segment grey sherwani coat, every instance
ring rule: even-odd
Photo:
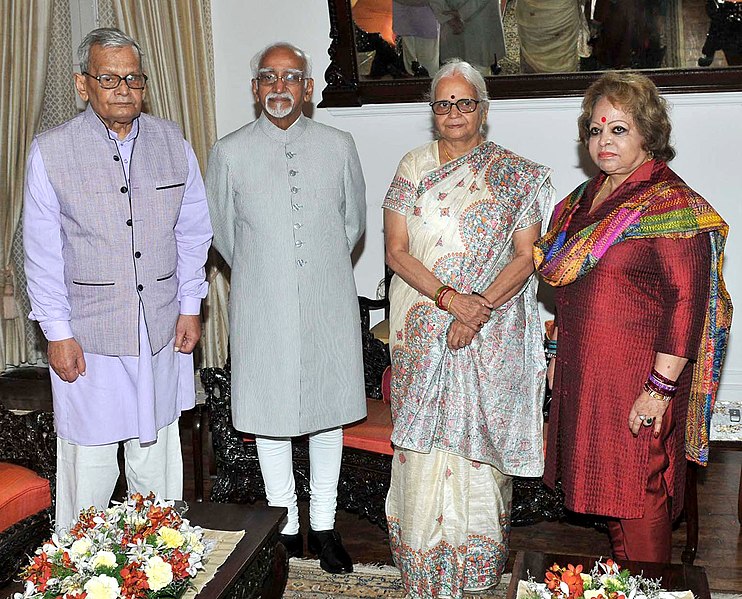
[[[214,233],[214,246],[232,268],[230,303],[230,341],[232,364],[232,408],[234,425],[238,430],[266,436],[294,436],[332,428],[364,418],[366,411],[358,304],[350,253],[365,228],[365,185],[357,152],[351,135],[301,116],[287,131],[274,126],[264,115],[218,141],[210,153],[206,179],[207,194]]]

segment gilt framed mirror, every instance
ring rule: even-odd
[[[421,101],[430,84],[430,76],[441,60],[456,56],[475,64],[485,75],[491,99],[579,96],[604,69],[638,69],[651,77],[663,93],[742,91],[742,0],[328,0],[331,43],[328,51],[331,62],[325,74],[326,85],[320,107],[360,106],[366,104]]]

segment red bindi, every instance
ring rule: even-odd
[[[601,122],[604,123],[606,122],[606,117],[601,117]]]

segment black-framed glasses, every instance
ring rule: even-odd
[[[256,78],[258,85],[269,86],[275,85],[279,79],[282,80],[285,85],[297,85],[305,79],[303,72],[298,70],[287,70],[281,75],[279,75],[273,71],[268,70],[259,72]]]
[[[430,103],[433,113],[437,115],[445,115],[450,113],[454,104],[461,113],[470,113],[474,112],[481,101],[469,98],[462,98],[454,102],[443,100]]]
[[[123,77],[115,74],[103,74],[96,76],[84,71],[82,74],[97,80],[100,86],[104,89],[117,89],[123,80],[129,88],[135,90],[139,90],[144,89],[148,78],[143,74],[131,73]]]

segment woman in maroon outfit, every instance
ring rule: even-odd
[[[556,286],[556,341],[546,345],[553,393],[544,480],[552,487],[560,478],[568,510],[606,516],[615,558],[642,561],[671,562],[671,525],[682,509],[687,456],[703,464],[707,458],[708,425],[704,409],[714,398],[731,318],[731,304],[720,273],[727,225],[704,199],[690,189],[665,163],[675,156],[669,142],[671,127],[665,104],[650,79],[633,73],[609,72],[587,90],[578,123],[581,140],[601,172],[572,193],[556,209],[551,231],[535,245],[537,268],[548,283]]]

